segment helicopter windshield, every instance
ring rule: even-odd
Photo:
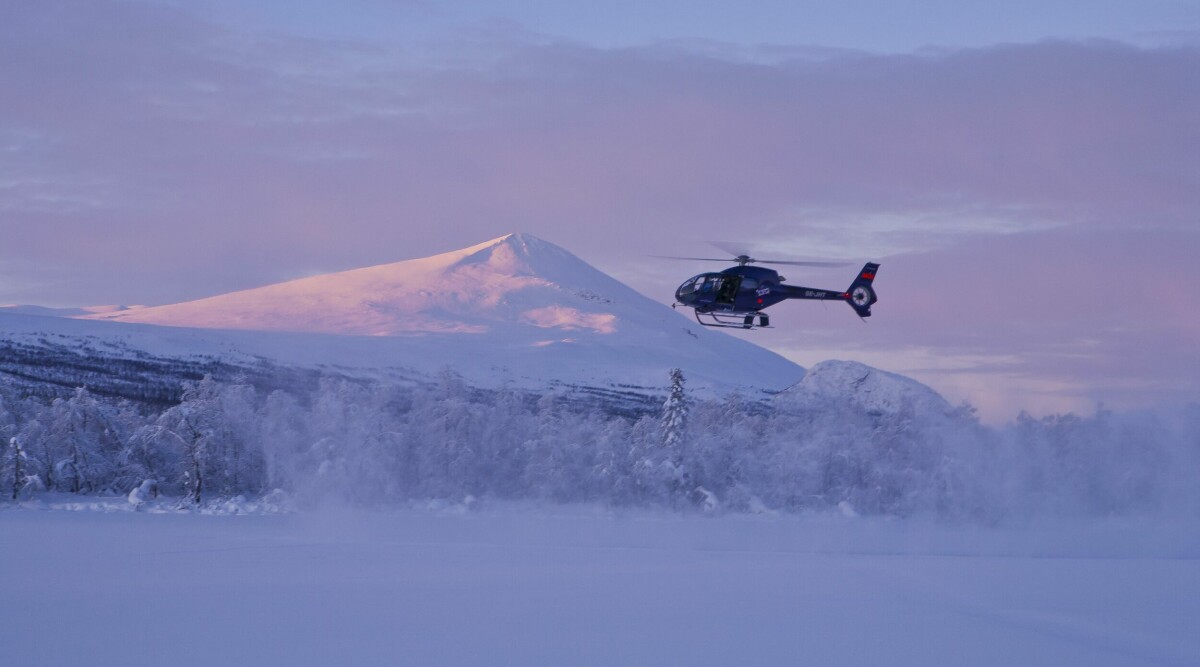
[[[690,294],[701,289],[704,283],[705,274],[701,274],[693,277],[681,285],[678,291],[680,295]]]
[[[694,295],[702,299],[711,298],[721,302],[732,302],[741,281],[741,277],[733,277],[720,273],[708,273],[695,276],[682,284],[677,291],[677,298],[682,298]]]

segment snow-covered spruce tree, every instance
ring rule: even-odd
[[[689,406],[684,386],[686,381],[680,368],[675,368],[670,371],[671,388],[664,404],[660,424],[660,430],[664,455],[658,463],[661,475],[668,486],[670,495],[673,499],[688,492],[687,486],[687,473],[684,467],[683,454],[686,437]]]
[[[685,380],[681,369],[675,368],[670,371],[671,386],[669,394],[664,404],[660,425],[663,445],[672,461],[678,464],[680,452],[682,448],[685,435],[689,408],[684,386]]]

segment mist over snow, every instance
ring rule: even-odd
[[[1050,517],[1165,516],[1196,522],[1200,515],[1200,407],[1169,415],[1070,415],[1040,419],[1023,415],[1003,429],[982,426],[967,406],[952,408],[928,390],[908,380],[851,363],[826,362],[797,387],[767,400],[750,400],[738,394],[700,401],[688,395],[683,380],[663,405],[615,411],[613,405],[558,392],[473,388],[449,370],[430,385],[397,384],[331,377],[320,378],[310,390],[259,389],[243,381],[218,382],[210,377],[186,386],[179,403],[168,406],[103,397],[82,388],[49,401],[7,384],[0,387],[0,432],[7,442],[0,465],[0,489],[10,501],[32,500],[45,491],[143,499],[146,480],[173,506],[198,507],[269,496],[295,509],[326,506],[394,507],[432,502],[469,503],[494,500],[528,500],[552,503],[597,503],[610,507],[654,507],[689,513],[837,512],[854,515],[925,516],[990,524]]]

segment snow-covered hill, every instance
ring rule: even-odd
[[[806,402],[815,396],[844,402],[866,413],[877,414],[895,414],[908,409],[918,414],[944,414],[951,410],[950,404],[934,390],[908,377],[884,371],[853,361],[830,360],[816,364],[809,369],[802,381],[777,396],[776,400],[783,403],[796,401]]]
[[[697,324],[662,304],[640,294],[559,247],[528,234],[511,234],[476,246],[431,257],[312,277],[178,304],[72,315],[77,319],[0,314],[0,331],[9,342],[53,341],[66,350],[85,344],[106,354],[137,353],[176,358],[190,356],[241,362],[263,360],[283,365],[377,375],[432,376],[448,366],[476,385],[544,386],[548,384],[639,390],[663,388],[669,368],[682,367],[692,388],[702,391],[779,391],[800,381],[805,370],[775,353]]]

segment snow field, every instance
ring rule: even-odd
[[[3,664],[356,665],[1196,665],[1200,657],[1200,532],[1194,522],[1141,524],[1134,519],[992,528],[816,515],[707,518],[653,513],[614,514],[585,507],[490,506],[478,511],[315,512],[306,514],[226,516],[12,510],[0,511],[0,642]]]

